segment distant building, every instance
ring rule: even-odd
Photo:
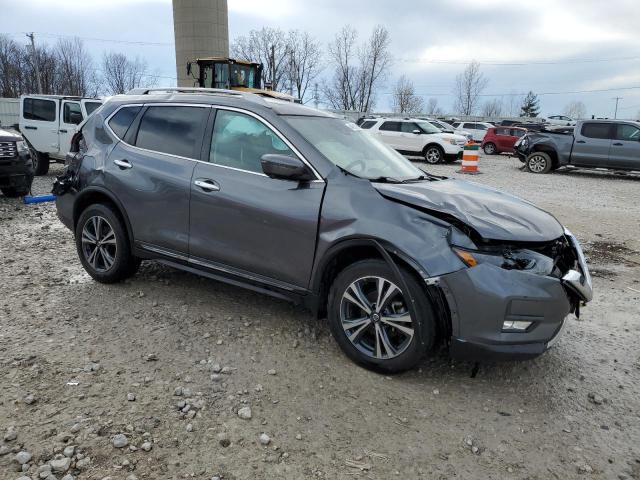
[[[173,10],[175,45],[177,75],[178,79],[178,86],[189,87],[195,85],[192,77],[186,74],[187,63],[197,58],[217,56],[229,57],[229,43],[228,10],[227,0],[173,0]]]

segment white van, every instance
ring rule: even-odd
[[[36,175],[44,175],[48,172],[50,160],[63,162],[70,148],[71,140],[76,131],[76,126],[102,105],[102,101],[94,98],[50,95],[23,95],[20,99],[20,106],[19,129],[31,149],[35,172]]]

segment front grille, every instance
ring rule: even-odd
[[[16,143],[14,142],[0,142],[0,158],[12,158],[16,156],[17,154]]]

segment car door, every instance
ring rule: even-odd
[[[313,263],[320,210],[325,184],[320,177],[310,183],[269,178],[263,173],[260,158],[267,153],[302,157],[285,137],[265,120],[253,113],[219,106],[211,129],[210,141],[205,141],[203,161],[198,163],[193,176],[190,213],[190,261],[213,270],[229,272],[247,279],[255,279],[284,288],[307,288]]]
[[[74,101],[63,100],[61,105],[62,111],[59,128],[59,150],[58,155],[65,157],[69,150],[70,150],[71,140],[77,129],[77,125],[81,123],[84,117],[82,111],[80,102]]]
[[[109,155],[104,171],[105,187],[113,193],[123,205],[130,222],[135,242],[139,247],[186,261],[188,254],[189,215],[189,204],[193,171],[201,152],[202,139],[211,110],[210,106],[190,106],[165,104],[143,107],[139,105],[122,108],[112,115],[107,122],[112,133],[123,141],[117,143]],[[125,127],[133,114],[137,118],[129,128]]]
[[[36,151],[44,153],[57,153],[59,148],[58,133],[59,122],[58,118],[59,114],[59,104],[57,100],[35,97],[21,97],[21,115],[19,123],[21,133],[22,133]]]
[[[419,153],[422,151],[426,142],[425,138],[425,134],[417,124],[413,122],[401,122],[401,132],[400,136],[399,149],[405,151]],[[417,131],[422,133],[414,133]]]
[[[609,122],[584,122],[578,132],[577,130],[571,157],[571,164],[578,166],[609,168],[610,164],[609,159],[609,154],[613,138],[614,124]]]
[[[632,169],[640,171],[640,127],[630,123],[620,123],[615,125],[615,137],[612,142],[609,156],[609,160],[612,168]]]
[[[395,121],[384,121],[379,127],[377,132],[382,141],[391,147],[397,150],[402,150],[401,141],[400,143],[401,133],[401,122]]]

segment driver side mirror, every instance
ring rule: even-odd
[[[278,179],[304,182],[314,180],[315,177],[307,165],[302,162],[299,158],[278,154],[266,154],[261,157],[262,170],[265,174],[271,178]]]

